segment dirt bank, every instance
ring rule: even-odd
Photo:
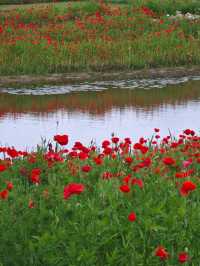
[[[151,69],[147,69],[131,71],[107,72],[89,72],[73,73],[53,74],[45,75],[39,76],[41,75],[34,76],[30,75],[14,76],[0,76],[0,88],[3,88],[11,86],[18,86],[16,87],[22,86],[39,85],[46,84],[44,85],[53,84],[73,84],[83,82],[102,80],[115,80],[130,79],[153,78],[178,78],[186,76],[200,76],[200,66],[190,67],[189,68],[185,67],[167,68]]]

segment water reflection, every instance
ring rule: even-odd
[[[4,93],[0,93],[0,140],[1,144],[15,145],[17,148],[34,147],[44,137],[50,140],[55,133],[65,133],[69,134],[72,142],[78,140],[88,143],[93,139],[98,143],[104,138],[109,138],[112,132],[122,137],[131,137],[135,139],[140,136],[150,135],[154,127],[161,127],[163,134],[167,134],[169,129],[175,133],[182,129],[189,127],[198,130],[200,125],[199,121],[200,107],[200,82],[195,80],[177,85],[169,85],[163,88],[139,89],[129,89],[125,88],[121,89],[109,85],[107,89],[95,91],[75,91],[70,93],[59,95],[21,95]]]

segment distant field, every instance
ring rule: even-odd
[[[142,69],[164,67],[200,65],[200,19],[190,20],[184,19],[174,20],[170,18],[168,14],[175,14],[177,9],[183,12],[190,12],[198,13],[200,2],[194,1],[181,1],[175,0],[173,5],[167,0],[159,4],[157,0],[149,1],[141,1],[137,0],[132,4],[112,4],[100,3],[96,1],[86,1],[21,5],[5,5],[0,7],[0,75],[28,74],[36,74],[59,73],[77,71],[104,71]]]
[[[61,2],[57,3],[38,3],[22,4],[4,4],[0,6],[0,12],[3,11],[11,10],[16,9],[26,9],[34,7],[35,8],[41,8],[52,5],[56,7],[62,7],[66,5],[66,2]]]
[[[157,12],[162,12],[173,13],[177,10],[178,10],[184,13],[188,12],[195,13],[200,13],[200,1],[198,0],[161,0],[163,1],[157,0],[133,0],[135,1],[129,0],[105,0],[104,3],[111,4],[111,3],[116,4],[130,4],[135,7],[146,6]],[[49,3],[58,5],[63,4],[70,3],[81,3],[88,2],[87,0],[75,1],[77,0],[64,0],[66,1],[53,0],[47,1],[49,0],[0,0],[0,9],[17,8],[19,7],[18,4],[22,4],[22,7],[26,7],[30,7],[31,4],[45,4]],[[96,4],[98,1],[93,0],[89,1],[90,2]],[[23,6],[23,4],[27,5]]]

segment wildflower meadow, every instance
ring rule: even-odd
[[[200,253],[199,248],[199,222],[200,215],[199,206],[200,136],[191,129],[186,129],[175,139],[171,134],[161,139],[159,129],[155,128],[151,139],[140,138],[136,143],[129,138],[121,139],[113,135],[111,139],[105,139],[99,147],[95,145],[87,146],[78,141],[69,147],[70,137],[66,135],[55,135],[54,140],[45,145],[41,146],[34,152],[20,151],[10,147],[1,147],[0,176],[0,190],[1,232],[0,259],[1,265],[153,265],[198,265]]]

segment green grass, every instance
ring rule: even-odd
[[[0,71],[1,75],[25,74],[35,74],[58,73],[76,71],[101,71],[139,69],[157,67],[168,67],[190,65],[199,65],[200,61],[200,43],[199,20],[191,21],[187,20],[173,21],[166,16],[165,5],[170,7],[169,3],[165,2],[161,5],[148,1],[147,6],[154,4],[150,15],[141,10],[141,5],[146,3],[139,1],[133,4],[115,5],[100,4],[95,1],[85,1],[74,3],[61,3],[40,5],[24,6],[0,12],[0,23],[1,27],[0,40]],[[178,7],[186,6],[186,2],[176,1]],[[196,2],[192,2],[196,7],[200,5]],[[191,7],[188,3],[187,8]]]

